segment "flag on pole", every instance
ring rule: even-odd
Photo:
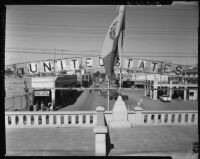
[[[110,26],[105,38],[103,45],[102,53],[102,57],[105,69],[109,80],[111,81],[115,80],[114,66],[116,65],[119,59],[118,44],[120,33],[122,33],[122,38],[123,38],[123,31],[125,27],[125,7],[123,4],[119,9],[119,13]],[[123,39],[121,45],[122,46],[123,44]]]

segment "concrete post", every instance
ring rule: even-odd
[[[55,107],[55,89],[51,89],[51,97],[52,103]]]
[[[186,100],[187,94],[187,89],[186,91],[187,87],[187,81],[185,81],[184,94],[184,100]]]
[[[150,99],[152,99],[153,93],[152,87],[150,85],[149,89],[150,87]]]
[[[147,96],[147,89],[146,91],[147,87],[146,82],[147,84],[146,80],[145,83],[144,88],[145,88],[144,92],[144,96]]]
[[[140,103],[137,103],[137,106],[133,108],[135,113],[135,125],[138,125],[143,124],[144,121],[142,113],[143,109],[140,105]]]
[[[153,88],[154,86],[153,95],[153,100],[157,100],[157,93],[158,95],[157,91],[158,93],[157,87],[158,89],[158,81],[156,80],[155,79],[154,84]]]
[[[93,132],[95,133],[95,154],[98,156],[106,156],[106,134],[108,131],[106,125],[105,127],[104,114],[105,108],[101,106],[99,106],[96,108],[97,116],[97,125],[95,127]]]
[[[169,96],[172,101],[172,81],[170,81],[170,85]]]

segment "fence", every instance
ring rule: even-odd
[[[66,112],[62,111],[50,112],[40,112],[5,112],[5,120],[6,128],[18,128],[23,127],[21,128],[40,127],[95,127],[97,118],[95,111],[78,111],[74,112],[72,111]],[[198,121],[198,111],[192,111],[188,110],[186,111],[140,111],[142,112],[130,111],[128,113],[128,120],[132,122],[132,127],[140,125],[143,126],[182,126],[197,125]],[[107,124],[112,120],[112,111],[106,111],[104,114]]]
[[[5,98],[5,110],[13,110],[15,109],[22,110],[26,109],[27,103],[26,99],[26,95],[25,94],[23,95],[15,96],[7,98]]]

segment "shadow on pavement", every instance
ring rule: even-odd
[[[56,100],[57,98],[56,103],[56,110],[58,110],[62,108],[67,107],[67,106],[75,104],[77,100],[82,93],[84,91],[70,90],[66,90],[62,92],[64,94],[60,95],[60,92],[56,92]]]
[[[104,116],[105,125],[108,129],[108,132],[106,134],[106,155],[107,157],[110,152],[112,148],[113,150],[114,148],[114,144],[111,143],[111,140],[109,130],[105,117]]]

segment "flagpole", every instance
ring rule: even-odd
[[[121,92],[122,80],[122,73],[123,59],[123,45],[124,41],[123,43],[124,39],[123,40],[124,36],[125,24],[125,14],[124,16],[123,23],[121,27],[122,27],[121,34],[121,59],[120,63],[121,61],[120,72],[120,85],[119,94]]]
[[[110,104],[109,99],[110,101],[109,96],[109,92],[110,94],[109,89],[109,83],[110,81],[108,77],[108,89],[107,90],[108,94],[107,92],[108,96],[107,98],[108,98],[107,106],[108,108],[108,112],[110,110],[109,107],[109,102]]]
[[[119,94],[121,92],[122,78],[122,72],[123,58],[123,46],[122,49],[121,56],[121,60],[120,73],[120,85]]]

